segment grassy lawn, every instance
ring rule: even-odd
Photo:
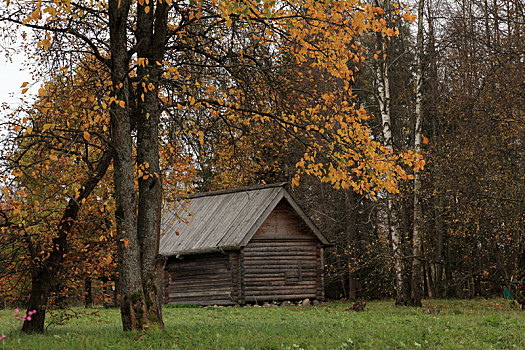
[[[346,311],[349,305],[344,303],[327,303],[321,306],[260,308],[164,308],[166,330],[143,333],[125,333],[121,331],[118,309],[74,309],[81,317],[71,319],[63,326],[50,326],[46,334],[29,336],[20,334],[9,309],[0,311],[0,332],[5,331],[8,338],[0,345],[0,349],[315,349],[510,349],[525,349],[525,312],[518,311],[511,303],[496,299],[492,300],[451,300],[425,301],[423,309],[404,307],[396,308],[391,301],[368,302],[365,312]],[[440,313],[428,314],[423,312],[428,308],[440,308]]]

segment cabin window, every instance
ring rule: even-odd
[[[297,260],[296,264],[291,265],[291,269],[285,272],[284,274],[285,280],[285,284],[292,284],[296,283],[301,282],[303,281],[302,268],[302,262]]]

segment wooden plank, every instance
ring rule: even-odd
[[[305,263],[319,266],[318,261],[315,257],[303,256],[305,257],[290,256],[280,255],[282,256],[268,257],[264,258],[259,256],[254,257],[252,256],[246,256],[245,262],[253,263],[266,262],[270,264],[280,264],[288,266],[296,266],[300,261],[302,265]]]
[[[186,268],[191,269],[208,269],[225,268],[229,268],[228,263],[227,261],[223,261],[215,262],[214,261],[208,262],[204,260],[196,262],[181,263],[168,265],[169,270],[170,269],[182,269]]]
[[[230,272],[228,268],[219,268],[215,269],[206,270],[200,269],[182,269],[170,270],[169,272],[173,275],[187,276],[196,275],[210,274],[223,275],[229,275]]]
[[[254,239],[267,238],[280,238],[291,239],[295,238],[310,239],[315,238],[315,236],[305,223],[285,201],[281,201],[275,208],[258,230],[253,237]]]
[[[298,259],[302,259],[303,258],[308,259],[316,255],[316,250],[308,250],[306,251],[298,251],[292,252],[288,251],[276,252],[252,252],[246,253],[246,258],[255,259],[259,258],[260,259],[273,259],[283,257]]]
[[[206,266],[204,262],[203,262],[201,266],[171,266],[166,269],[170,272],[175,272],[180,271],[184,273],[185,271],[198,272],[206,272],[219,271],[224,272],[228,271],[229,267],[223,264],[219,265],[213,265],[211,264]]]
[[[292,284],[281,285],[276,288],[278,286],[272,285],[249,285],[246,289],[246,293],[250,292],[265,290],[270,290],[268,291],[276,290],[274,291],[281,290],[287,291],[302,290],[307,290],[313,293],[317,293],[317,286],[314,280],[309,283],[305,283],[299,282]]]
[[[310,263],[318,266],[318,260],[315,256],[313,257],[304,257],[300,258],[285,256],[275,257],[271,259],[260,257],[245,256],[245,264],[251,264],[262,263],[268,265],[285,265],[290,266],[290,268],[296,267],[300,262],[306,263]]]
[[[246,276],[261,275],[283,274],[284,273],[288,271],[290,271],[290,269],[286,267],[279,268],[279,267],[268,268],[264,268],[260,266],[256,266],[252,267],[246,268]],[[315,267],[313,268],[307,268],[303,267],[302,271],[304,276],[305,273],[317,273],[317,269]]]
[[[263,274],[250,274],[245,276],[245,281],[248,282],[258,281],[273,280],[279,279],[284,281],[284,273],[267,273]],[[307,273],[303,271],[302,275],[304,280],[316,280],[318,275],[317,272],[307,272]]]
[[[299,259],[291,258],[284,256],[279,258],[269,259],[262,259],[258,257],[255,258],[246,256],[245,259],[245,264],[258,264],[291,266],[289,267],[297,266],[298,262],[301,261],[304,263],[314,265],[317,267],[319,266],[317,262],[318,260],[314,257],[306,259]]]
[[[240,257],[239,255],[240,263],[239,261],[240,271],[240,290],[239,303],[244,304],[245,300],[245,276],[246,270],[245,272],[244,257],[244,249],[240,251]]]
[[[254,295],[246,296],[246,301],[249,302],[269,301],[278,300],[297,300],[301,299],[310,298],[315,299],[316,295],[314,292],[314,294],[310,293],[305,293],[301,294],[277,294],[273,295],[269,294]]]
[[[284,290],[288,290],[293,291],[291,290],[299,289],[302,287],[312,291],[313,292],[317,292],[317,284],[313,281],[309,284],[300,284],[303,282],[289,283],[285,283],[282,281],[273,281],[273,283],[267,283],[269,282],[261,283],[253,283],[248,286],[247,287],[246,291],[263,290],[275,291]]]
[[[268,242],[264,242],[264,244],[257,245],[250,243],[245,249],[245,253],[252,252],[280,252],[287,251],[291,252],[298,251],[314,251],[317,249],[317,245],[311,244],[301,244],[299,243],[290,245],[282,246],[278,245],[281,244],[277,242],[274,244],[268,244]]]
[[[288,246],[297,247],[317,245],[317,242],[313,240],[305,240],[301,238],[297,239],[289,239],[283,240],[266,238],[264,239],[259,239],[250,241],[249,245],[245,246],[252,248],[258,248],[268,246],[268,242],[270,241],[278,246]]]
[[[189,274],[175,274],[171,276],[172,281],[173,280],[193,280],[204,279],[202,280],[209,279],[226,279],[230,280],[229,276],[225,274],[221,273],[217,273],[219,274],[193,274],[195,275]]]
[[[194,281],[179,283],[177,281],[173,281],[168,284],[169,288],[173,287],[184,288],[188,287],[203,288],[208,288],[212,287],[217,286],[217,287],[228,286],[228,289],[231,285],[231,281],[227,280],[219,280],[215,281],[198,281],[196,282]]]
[[[230,294],[223,291],[202,291],[194,293],[178,292],[169,292],[168,295],[170,298],[175,297],[214,297],[218,296],[230,299]]]
[[[262,297],[270,297],[273,295],[277,296],[284,295],[291,296],[295,295],[297,297],[306,295],[310,298],[316,298],[317,295],[315,290],[309,289],[304,289],[300,290],[280,290],[278,291],[268,290],[252,291],[248,292],[247,290],[246,298],[253,297],[261,298]]]
[[[214,262],[227,261],[227,255],[219,252],[213,253],[199,254],[184,256],[180,258],[170,257],[168,263],[187,263],[207,261]]]
[[[233,252],[229,254],[229,258],[231,274],[231,296],[234,301],[238,301],[240,296],[240,252]]]
[[[251,262],[246,264],[245,268],[247,273],[265,273],[265,271],[278,272],[293,271],[297,271],[297,263],[291,266],[286,264],[265,264],[251,261]],[[318,268],[317,264],[310,263],[306,264],[302,263],[302,271],[317,272]]]
[[[236,304],[232,301],[223,299],[213,300],[189,299],[185,298],[172,298],[174,299],[169,299],[168,303],[171,304],[187,304],[208,305],[218,305],[225,306],[232,305]]]
[[[317,280],[318,282],[318,286],[317,299],[321,301],[324,301],[324,251],[322,247],[320,247],[318,255],[319,259],[319,268]]]
[[[193,283],[170,283],[167,288],[174,289],[194,290],[197,289],[210,289],[208,288],[217,289],[221,289],[228,290],[228,292],[231,288],[231,283],[227,282],[222,282],[218,283],[201,283],[197,284]]]
[[[228,267],[228,261],[220,260],[222,261],[207,261],[203,259],[198,261],[193,261],[173,263],[172,263],[166,266],[169,268],[182,268],[186,267],[191,268],[207,268],[224,267]]]

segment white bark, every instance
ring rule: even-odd
[[[398,209],[395,200],[390,193],[387,198],[387,208],[389,220],[389,229],[392,241],[392,246],[393,252],[396,289],[396,305],[405,305],[407,302],[407,295],[404,275],[402,245],[402,239],[399,228],[399,218]],[[390,102],[390,93],[389,68],[386,59],[381,59],[377,62],[376,69],[377,95],[382,123],[382,129],[384,141],[384,146],[393,153],[393,141],[391,125],[392,125]],[[378,37],[378,42],[382,41]]]
[[[422,196],[420,172],[415,172],[414,177],[414,215],[412,247],[412,253],[413,257],[412,266],[411,298],[414,305],[421,306],[421,289],[422,279],[421,262],[422,240],[421,236],[422,210],[422,205],[421,200]],[[419,0],[418,7],[418,24],[417,41],[415,61],[416,67],[416,87],[415,92],[416,96],[415,115],[415,128],[414,149],[416,153],[421,153],[421,141],[422,137],[421,133],[423,116],[422,110],[423,96],[422,91],[423,69],[422,61],[423,49],[423,16],[424,0]]]

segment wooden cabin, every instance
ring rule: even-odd
[[[164,301],[168,303],[214,305],[227,305],[288,300],[311,299],[324,300],[323,270],[323,247],[329,243],[285,189],[285,184],[276,184],[243,189],[212,192],[190,196],[188,203],[177,209],[169,203],[164,209],[160,253],[168,257],[165,268]]]

